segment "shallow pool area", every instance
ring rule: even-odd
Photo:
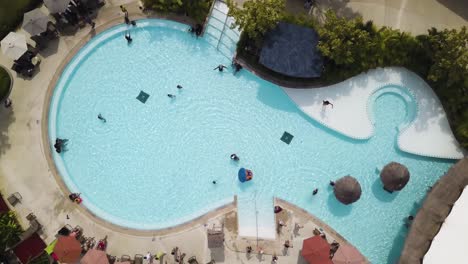
[[[69,189],[82,194],[85,206],[98,216],[117,225],[138,229],[160,229],[183,223],[233,200],[234,195],[238,196],[240,231],[249,234],[260,230],[259,234],[268,237],[274,229],[273,214],[273,197],[278,197],[298,205],[327,223],[353,244],[373,263],[393,263],[399,256],[406,233],[404,219],[415,212],[427,190],[455,161],[427,158],[402,152],[397,148],[396,137],[403,124],[408,124],[416,112],[410,95],[401,92],[405,87],[392,87],[373,96],[369,108],[375,128],[374,136],[366,140],[350,139],[323,126],[306,115],[294,104],[281,88],[264,80],[245,70],[233,75],[230,61],[203,38],[198,39],[186,32],[189,26],[165,20],[140,20],[134,29],[124,25],[116,26],[96,36],[79,51],[62,73],[54,92],[49,113],[49,138],[52,143],[56,137],[69,139],[68,151],[54,155],[55,164]],[[407,166],[411,174],[410,182],[400,193],[384,193],[377,170],[392,160]],[[354,204],[345,207],[335,199],[328,182],[349,174],[359,180],[363,196]],[[254,172],[254,180],[243,184],[238,181],[237,172],[242,166]],[[294,136],[289,145],[280,140],[285,131]],[[129,45],[123,35],[130,28],[133,40]],[[229,67],[223,73],[213,69],[220,63]],[[144,103],[137,98],[141,91],[149,95]],[[229,159],[233,152],[241,158],[238,163]],[[320,189],[315,197],[311,193],[314,188]],[[107,121],[96,118],[100,113]]]

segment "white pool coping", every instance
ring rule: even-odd
[[[368,139],[374,135],[374,126],[372,120],[372,97],[378,90],[391,86],[406,89],[409,94],[413,96],[417,106],[414,119],[407,124],[398,128],[398,147],[405,152],[422,156],[451,159],[460,159],[464,157],[463,151],[453,134],[451,130],[444,110],[439,100],[429,85],[417,75],[401,67],[390,67],[371,70],[337,84],[325,87],[303,89],[283,88],[288,95],[298,106],[305,113],[323,125],[353,139]],[[329,100],[335,107],[322,107],[322,100]]]

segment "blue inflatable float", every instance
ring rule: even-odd
[[[239,169],[238,176],[240,182],[244,182],[249,181],[253,178],[253,174],[252,171],[244,168],[240,168],[242,169]]]

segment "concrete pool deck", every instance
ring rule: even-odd
[[[24,79],[13,74],[14,87],[10,96],[13,102],[12,109],[0,108],[0,192],[6,197],[15,192],[22,194],[22,201],[14,207],[24,228],[28,228],[26,218],[27,214],[34,213],[42,226],[41,237],[48,243],[53,241],[58,230],[64,225],[81,226],[84,231],[84,236],[98,239],[108,236],[109,244],[107,252],[113,256],[145,254],[149,251],[155,253],[159,251],[170,252],[173,247],[177,246],[189,257],[193,255],[203,264],[213,259],[218,263],[257,263],[261,261],[269,261],[272,253],[278,253],[280,263],[304,263],[300,255],[302,240],[311,236],[313,228],[322,228],[330,242],[334,240],[345,243],[344,239],[325,224],[287,204],[283,205],[288,215],[288,227],[296,222],[305,225],[295,236],[286,228],[278,239],[269,241],[259,240],[266,254],[260,258],[246,256],[242,243],[257,243],[252,240],[238,237],[236,229],[226,230],[226,248],[219,250],[208,250],[206,233],[208,226],[223,224],[226,219],[235,212],[235,204],[230,204],[178,227],[160,231],[141,231],[118,228],[95,217],[85,209],[69,201],[67,196],[68,192],[50,164],[47,153],[50,149],[43,128],[47,123],[43,115],[49,100],[48,87],[68,57],[72,57],[74,52],[91,37],[90,26],[85,26],[73,35],[61,36],[59,40],[52,42],[51,47],[40,53],[43,59],[38,72],[32,79]],[[118,6],[126,1],[112,1],[99,11],[96,21],[96,33],[113,25],[123,22],[123,17]],[[139,10],[136,1],[126,5],[131,18],[146,17]],[[282,242],[288,236],[294,245],[286,255],[282,255]],[[13,61],[0,54],[0,63],[9,69]],[[167,258],[168,263],[173,263],[171,258]]]

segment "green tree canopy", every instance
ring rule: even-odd
[[[336,72],[343,74],[343,77],[349,77],[380,65],[379,60],[378,51],[380,47],[379,39],[375,37],[376,32],[372,22],[364,23],[360,17],[350,20],[337,17],[333,11],[329,10],[325,15],[326,19],[324,24],[318,30],[320,37],[318,48],[327,60],[327,64],[326,68],[331,69],[340,69]]]
[[[242,8],[239,8],[232,0],[228,0],[229,11],[229,15],[235,19],[235,25],[237,26],[252,39],[257,39],[276,26],[278,22],[282,20],[285,15],[284,11],[285,9],[285,0],[251,0],[244,2]]]
[[[10,90],[10,86],[12,81],[7,71],[1,66],[0,67],[0,102],[6,99],[9,94]]]

